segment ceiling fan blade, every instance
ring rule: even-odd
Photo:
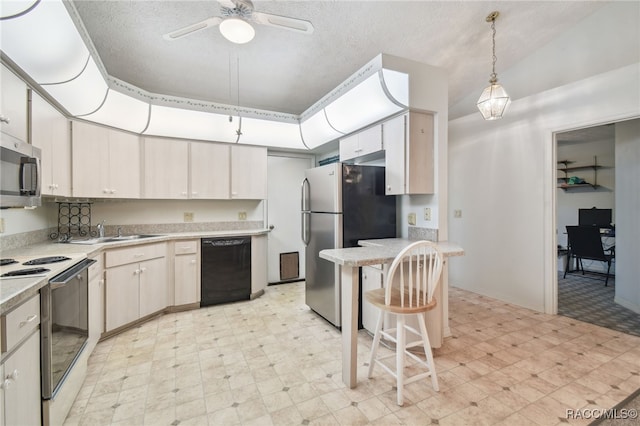
[[[222,6],[227,8],[232,9],[236,7],[235,3],[231,0],[218,0],[218,3]]]
[[[196,32],[207,28],[213,26],[218,25],[222,20],[222,18],[215,16],[196,23],[192,24],[171,32],[164,34],[163,37],[166,40],[173,41]]]
[[[314,28],[310,21],[294,18],[253,11],[251,16],[254,21],[259,24],[271,26],[285,29],[301,33],[310,34],[314,32]]]

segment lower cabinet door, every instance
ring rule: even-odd
[[[12,376],[8,381],[4,380],[4,420],[6,425],[39,425],[41,420],[40,359],[40,332],[36,331],[4,363],[4,374],[3,379]]]
[[[139,284],[140,268],[138,263],[133,263],[106,269],[106,330],[107,332],[136,320],[140,317],[139,312]]]
[[[176,306],[200,302],[199,291],[200,281],[198,277],[199,268],[198,261],[198,256],[195,254],[188,254],[186,255],[177,255],[174,259],[174,265],[175,277],[174,275],[175,289],[174,298]]]
[[[169,305],[168,300],[168,283],[166,271],[166,259],[163,257],[145,261],[140,263],[140,318],[159,311],[165,308]]]

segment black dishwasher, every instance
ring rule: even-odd
[[[228,238],[201,238],[201,300],[200,307],[249,299],[251,292],[251,237],[232,237]]]

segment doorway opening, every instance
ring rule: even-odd
[[[611,123],[594,127],[555,133],[557,177],[555,200],[555,210],[557,253],[557,314],[569,317],[626,333],[640,336],[640,310],[632,310],[620,296],[618,286],[626,285],[625,280],[616,281],[617,247],[620,230],[616,228],[619,218],[627,218],[629,206],[627,202],[629,187],[617,181],[626,174],[627,170],[618,170],[616,162],[620,155],[616,150],[619,144],[616,138],[617,123]],[[582,241],[575,235],[576,231],[590,235],[590,241]],[[606,280],[608,264],[602,259],[611,259],[611,276]],[[589,252],[598,251],[605,257],[584,253],[586,243]],[[569,240],[568,229],[574,236]]]

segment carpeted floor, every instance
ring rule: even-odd
[[[607,288],[604,285],[604,277],[596,275],[583,275],[579,273],[567,274],[566,278],[562,279],[562,273],[558,273],[558,314],[625,333],[640,336],[640,315],[614,302],[615,290],[615,278],[610,278]]]

